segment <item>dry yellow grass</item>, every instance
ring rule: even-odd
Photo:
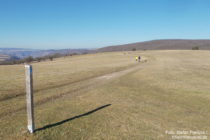
[[[0,139],[101,139],[150,139],[170,139],[170,135],[165,134],[165,130],[197,130],[210,132],[210,88],[208,84],[210,77],[210,62],[210,51],[144,51],[142,52],[128,52],[125,54],[122,52],[93,54],[58,59],[54,61],[42,62],[33,64],[34,70],[35,98],[36,107],[35,110],[36,128],[41,128],[33,135],[26,133],[26,115],[24,107],[25,102],[24,91],[24,70],[22,65],[6,66],[0,66],[0,75],[1,79],[0,84],[0,115]],[[142,55],[147,62],[137,63],[133,58],[137,55]],[[103,108],[95,109],[104,105],[108,105]]]

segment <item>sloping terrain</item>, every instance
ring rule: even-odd
[[[177,40],[173,39],[171,40],[155,40],[142,42],[129,44],[113,46],[110,46],[102,48],[97,49],[96,51],[100,52],[104,52],[121,51],[132,51],[133,49],[138,50],[192,50],[193,47],[199,47],[199,49],[204,50],[210,50],[210,40]]]
[[[210,51],[170,51],[146,51],[124,52],[99,53],[55,59],[55,61],[49,61],[32,64],[34,69],[34,89],[36,133],[32,135],[27,132],[26,123],[25,98],[24,93],[25,89],[24,76],[24,65],[0,66],[0,99],[1,97],[0,106],[0,139],[33,139],[37,140],[54,139],[106,139],[110,140],[127,139],[131,140],[142,139],[166,140],[171,139],[171,135],[164,133],[167,131],[189,130],[210,131],[210,111],[210,92],[209,82],[210,76],[209,72],[210,68]],[[135,56],[142,55],[143,60],[139,63],[135,61]]]

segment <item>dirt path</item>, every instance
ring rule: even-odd
[[[143,63],[147,62],[145,61],[143,61],[143,62],[136,65],[130,68],[126,69],[120,71],[107,74],[84,80],[72,83],[68,85],[64,85],[67,86],[77,87],[65,92],[50,96],[50,97],[43,98],[43,99],[36,102],[35,103],[35,107],[46,103],[46,102],[59,99],[64,97],[65,96],[77,96],[85,93],[90,90],[98,87],[101,86],[106,83],[111,81],[112,80],[120,77],[143,68]],[[3,112],[0,114],[0,118],[13,114],[17,112],[25,110],[26,106],[24,106],[11,110],[6,111],[8,112]],[[51,88],[50,90],[52,90]]]

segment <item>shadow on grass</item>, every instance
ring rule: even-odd
[[[111,105],[112,104],[106,104],[108,105],[104,105],[95,109],[80,115],[75,116],[71,118],[65,119],[67,120],[62,120],[62,121],[47,125],[41,128],[36,129],[35,132],[47,129],[53,127],[60,125],[69,121],[71,121],[75,119],[77,119],[81,117],[89,115],[97,111],[107,107]]]

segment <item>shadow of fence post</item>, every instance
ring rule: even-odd
[[[105,108],[111,105],[112,104],[107,104],[102,106],[101,106],[95,109],[88,112],[84,113],[80,115],[75,116],[61,121],[51,124],[45,126],[37,129],[36,128],[35,132],[47,129],[53,127],[64,124],[65,123],[69,121],[71,121],[75,119],[89,115],[95,112]]]

